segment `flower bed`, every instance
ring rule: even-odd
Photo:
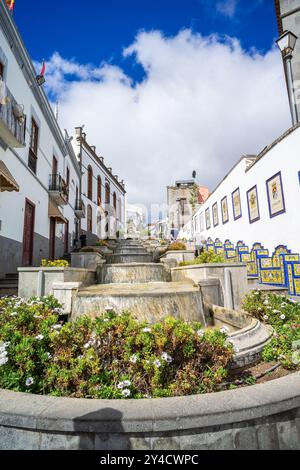
[[[17,299],[8,298],[0,300],[0,388],[14,391],[82,398],[104,398],[109,399],[177,396],[211,392],[217,389],[220,384],[226,378],[233,355],[233,346],[228,343],[225,330],[219,331],[202,331],[199,324],[190,325],[169,317],[162,323],[154,325],[141,324],[132,319],[128,312],[118,316],[111,312],[106,312],[101,319],[92,320],[85,317],[73,322],[64,324],[59,321],[60,306],[53,297],[33,299],[27,302]]]
[[[214,252],[208,251],[207,252],[203,252],[200,256],[195,259],[191,261],[181,262],[179,265],[180,267],[196,265],[205,264],[225,263],[228,262],[223,255],[217,254],[214,253]]]
[[[272,326],[275,332],[273,339],[265,349],[262,356],[263,360],[268,362],[273,361],[279,361],[283,367],[289,370],[300,370],[300,304],[285,297],[277,295],[264,293],[260,291],[254,291],[246,297],[243,303],[243,308],[254,317]]]
[[[68,267],[69,267],[69,262],[65,260],[56,260],[52,261],[44,259],[43,258],[41,265],[41,267],[55,268]]]

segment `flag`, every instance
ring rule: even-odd
[[[8,7],[10,12],[13,12],[15,3],[15,0],[6,0],[7,7]]]
[[[42,66],[40,73],[40,77],[44,77],[46,69],[46,65],[44,60],[43,59]]]

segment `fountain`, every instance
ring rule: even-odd
[[[113,249],[113,253],[105,255],[106,263],[98,268],[96,285],[80,288],[73,302],[71,319],[86,315],[95,318],[102,315],[105,311],[110,310],[120,313],[127,310],[138,320],[152,324],[161,321],[165,318],[171,316],[187,322],[199,322],[203,328],[219,328],[224,325],[227,329],[230,339],[236,348],[235,367],[243,367],[258,360],[261,352],[265,345],[271,338],[273,332],[258,321],[245,314],[213,305],[205,297],[203,289],[207,282],[211,284],[211,289],[217,289],[216,280],[204,280],[197,283],[190,279],[171,281],[171,271],[166,264],[158,263],[153,263],[152,254],[148,252],[141,242],[133,240],[128,241],[122,240]]]

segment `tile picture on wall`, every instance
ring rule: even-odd
[[[249,216],[250,223],[253,223],[259,220],[260,220],[260,216],[259,207],[258,197],[257,186],[255,186],[247,192],[247,200],[248,204]]]
[[[207,210],[206,208],[205,214],[206,224],[206,228],[208,231],[211,227],[211,223],[210,212],[209,208]]]
[[[232,194],[232,200],[233,208],[234,220],[237,220],[242,217],[241,196],[240,198],[240,190],[239,188],[237,189]]]
[[[204,218],[204,216],[202,212],[200,215],[200,232],[204,232],[205,231]]]
[[[214,227],[218,226],[219,224],[218,207],[217,203],[216,202],[213,206],[212,210],[213,212],[213,223]]]
[[[283,190],[281,172],[279,172],[267,181],[267,189],[270,217],[275,217],[285,212],[285,207],[284,194]]]
[[[222,214],[222,218],[223,224],[227,224],[225,223],[229,222],[229,218],[228,203],[227,197],[224,197],[221,202]]]

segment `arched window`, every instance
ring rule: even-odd
[[[87,210],[87,232],[90,232],[90,234],[93,230],[93,224],[92,209],[91,205],[88,205]]]
[[[98,206],[101,206],[102,200],[102,181],[100,176],[98,176],[97,181],[97,202]]]
[[[105,188],[105,202],[106,204],[110,204],[110,184],[107,182],[106,181]]]
[[[93,171],[90,165],[88,168],[88,183],[87,181],[88,187],[88,193],[87,197],[92,201],[93,197]]]
[[[117,197],[115,191],[113,194],[113,206],[116,212],[117,208]]]

